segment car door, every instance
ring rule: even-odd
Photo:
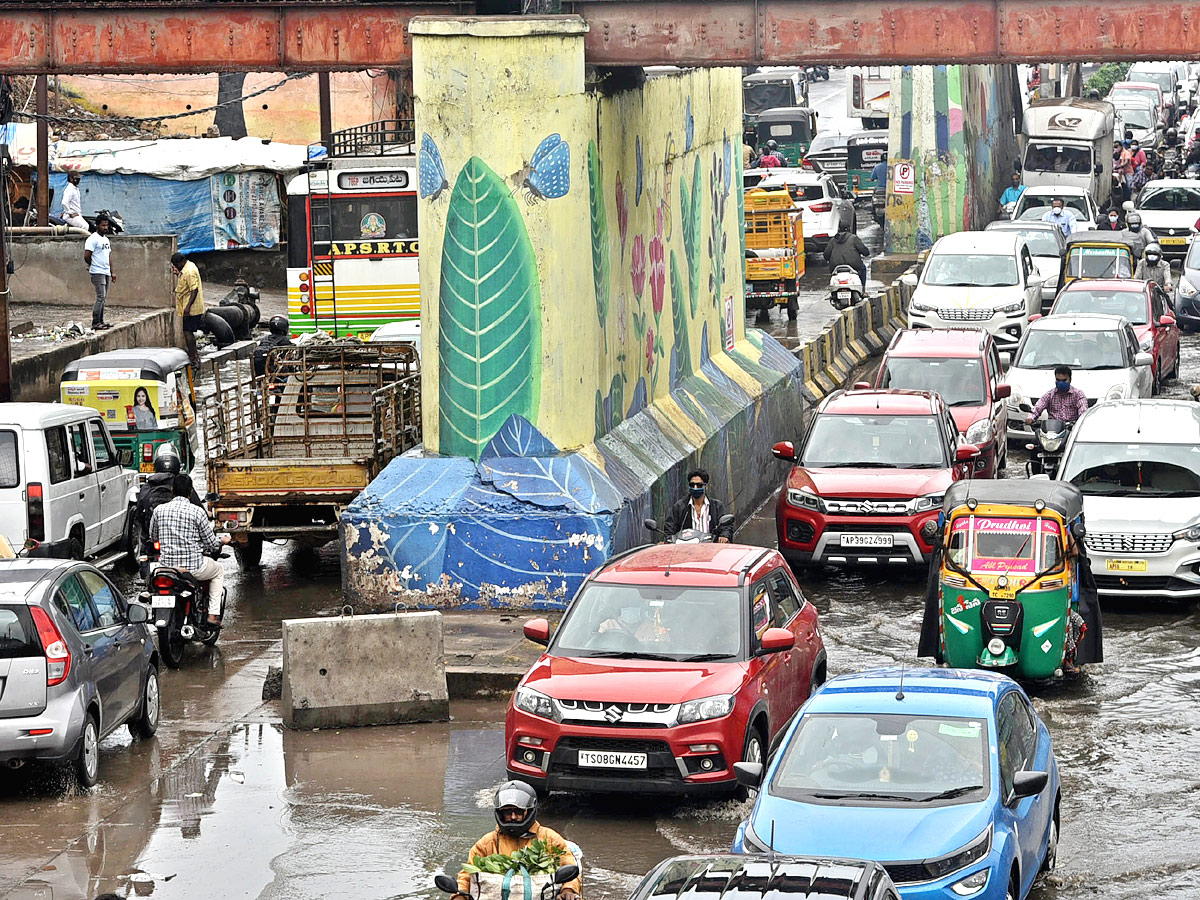
[[[1008,406],[1006,400],[996,398],[995,392],[1003,377],[1002,369],[998,351],[995,344],[989,340],[986,360],[989,373],[989,384],[991,392],[993,430],[996,436],[997,452],[1003,452],[1007,433]]]
[[[1155,358],[1160,380],[1164,379],[1166,374],[1178,370],[1177,361],[1180,349],[1180,341],[1178,325],[1174,322],[1168,325],[1161,324],[1160,320],[1165,316],[1176,319],[1170,296],[1165,290],[1156,287],[1152,290],[1151,303]]]
[[[781,567],[771,574],[773,594],[778,598],[779,608],[786,618],[783,626],[793,633],[796,639],[792,662],[793,696],[793,713],[807,701],[811,689],[815,666],[817,662],[817,614],[815,608],[807,600],[789,568]]]
[[[54,601],[70,618],[81,638],[84,656],[89,666],[101,707],[100,731],[104,734],[111,730],[111,723],[120,722],[122,676],[123,672],[114,627],[102,627],[100,617],[93,605],[90,593],[79,580],[75,572],[65,576],[56,589]]]
[[[1046,831],[1041,823],[1048,819],[1042,809],[1047,805],[1043,795],[1014,799],[1013,786],[1017,772],[1030,770],[1035,756],[1035,733],[1029,710],[1016,690],[1009,690],[1000,700],[997,707],[997,740],[999,753],[1001,816],[1016,839],[1016,849],[1023,878],[1028,879],[1037,871],[1039,850]]]
[[[122,538],[127,512],[126,481],[125,470],[120,465],[110,436],[99,419],[91,419],[88,423],[95,469],[101,525],[98,540],[98,548],[106,547]]]
[[[1132,326],[1127,323],[1121,330],[1122,341],[1125,346],[1126,357],[1131,368],[1131,376],[1135,388],[1130,397],[1147,398],[1152,396],[1154,383],[1153,366],[1136,367],[1136,357],[1141,352],[1139,342]],[[1153,348],[1149,353],[1153,355]]]
[[[98,628],[111,643],[112,695],[110,702],[110,722],[129,717],[140,698],[145,634],[143,627],[129,623],[127,602],[118,590],[100,573],[91,569],[83,569],[75,573],[97,614]]]
[[[770,733],[768,737],[768,746],[788,718],[788,688],[790,668],[786,663],[786,653],[775,653],[760,655],[761,639],[766,630],[775,626],[768,577],[764,576],[751,583],[749,595],[751,632],[749,636],[749,645],[752,656],[756,657],[756,676],[760,682],[762,693],[767,703]]]
[[[75,504],[82,517],[85,531],[84,550],[85,555],[91,555],[101,546],[102,524],[99,485],[95,473],[94,454],[86,421],[82,421],[67,426],[68,443],[72,461],[72,477],[69,483],[70,490],[65,497],[68,506]]]

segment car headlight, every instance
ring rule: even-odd
[[[1140,340],[1139,345],[1140,350],[1148,352],[1153,348],[1153,334],[1148,334]]]
[[[552,720],[557,720],[555,704],[551,698],[527,687],[517,687],[514,697],[514,706],[518,709],[531,715]]]
[[[1185,540],[1193,542],[1200,542],[1200,522],[1187,527],[1173,533],[1172,537],[1177,540]]]
[[[824,511],[824,504],[820,497],[806,488],[798,489],[793,489],[789,488],[787,492],[787,500],[790,505],[799,508],[806,508],[820,512]]]
[[[1123,399],[1127,396],[1128,390],[1127,386],[1123,384],[1117,384],[1109,389],[1105,396],[1105,400],[1118,400]]]
[[[990,851],[992,839],[992,827],[990,823],[985,830],[977,837],[957,851],[942,857],[925,861],[925,867],[932,879],[939,879],[964,868],[986,857]]]
[[[751,820],[748,819],[743,830],[743,852],[766,853],[771,852],[770,848],[766,846],[764,841],[760,840],[752,827]]]
[[[719,695],[685,702],[680,707],[677,720],[678,724],[683,724],[720,718],[729,714],[734,709],[734,695]]]
[[[940,509],[944,500],[944,492],[937,494],[930,494],[915,498],[911,503],[911,508],[913,512],[921,512],[936,509]]]
[[[979,892],[986,886],[990,873],[988,869],[983,869],[951,885],[951,890],[956,894],[960,896],[967,897]]]
[[[1197,293],[1197,289],[1186,277],[1180,276],[1177,282],[1177,289],[1179,296],[1189,298],[1194,297]]]
[[[1006,313],[1010,313],[1022,311],[1025,309],[1025,303],[1023,299],[1009,304],[999,307],[999,311]]]
[[[909,307],[910,311],[914,311],[925,312],[932,311],[935,307],[931,304],[913,299],[910,302]]]
[[[964,436],[967,443],[976,445],[986,443],[991,439],[991,418],[985,417],[972,424],[967,430]]]

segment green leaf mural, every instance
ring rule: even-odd
[[[588,167],[591,243],[593,266],[594,288],[598,316],[607,352],[607,319],[609,304],[610,263],[609,258],[609,236],[600,165],[596,143],[589,140],[587,161]]]
[[[693,176],[690,186],[686,178],[680,177],[680,207],[684,248],[689,279],[688,294],[690,313],[693,318],[697,315],[699,290],[701,220],[702,204],[700,155],[696,154]]]
[[[478,157],[471,157],[458,175],[449,201],[442,254],[439,306],[439,440],[441,453],[478,459],[480,451],[510,415],[517,414],[536,423],[540,397],[541,359],[541,304],[539,278],[533,247],[517,204],[502,179]]]
[[[689,343],[689,319],[686,313],[684,290],[681,282],[676,253],[672,250],[670,256],[670,280],[672,296],[672,316],[674,332],[674,343],[680,375],[692,375],[693,369]]]

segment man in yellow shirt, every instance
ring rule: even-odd
[[[185,342],[193,367],[199,367],[199,357],[195,333],[200,330],[205,308],[202,282],[197,267],[184,254],[177,252],[171,256],[172,270],[177,277],[176,288],[176,313],[181,317]]]

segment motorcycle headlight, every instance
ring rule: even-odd
[[[1194,297],[1197,293],[1197,289],[1186,277],[1180,276],[1177,282],[1177,289],[1179,296],[1189,298]]]
[[[930,876],[934,879],[939,879],[964,868],[986,857],[991,848],[992,836],[992,826],[990,825],[977,837],[957,851],[937,859],[926,860],[925,866]]]
[[[999,307],[1000,312],[1009,313],[1023,311],[1025,308],[1025,302],[1021,300]]]
[[[911,503],[912,512],[921,512],[936,509],[940,509],[944,500],[944,493],[938,494],[930,494],[915,498]]]
[[[552,720],[557,720],[555,704],[551,698],[527,687],[518,687],[514,696],[514,706],[518,709],[531,715]]]
[[[1196,523],[1173,533],[1173,538],[1177,540],[1185,540],[1193,542],[1200,542],[1200,523]]]
[[[985,417],[974,423],[968,428],[964,436],[967,443],[974,444],[983,444],[988,442],[991,437],[991,418]]]
[[[789,488],[787,492],[787,500],[790,505],[799,508],[805,508],[820,512],[824,512],[824,504],[819,496],[807,489],[791,489]]]
[[[720,718],[726,716],[734,709],[734,695],[719,695],[685,702],[680,707],[677,720],[678,724],[683,724]]]
[[[1127,396],[1128,390],[1127,386],[1123,384],[1117,384],[1109,389],[1105,396],[1105,400],[1118,400],[1123,399]]]

